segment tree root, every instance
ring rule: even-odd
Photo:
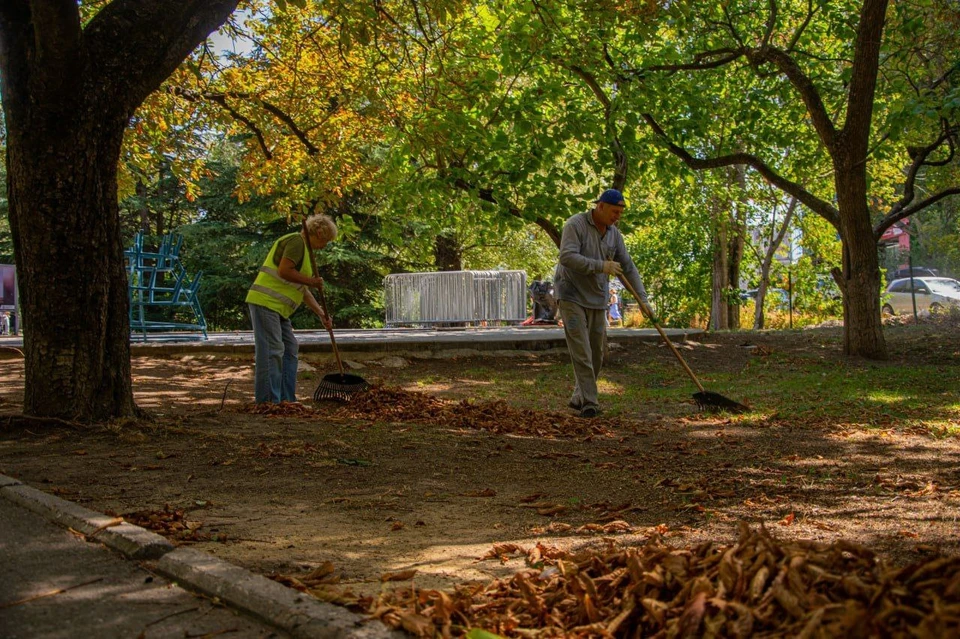
[[[0,430],[9,431],[37,426],[54,428],[59,427],[64,427],[79,431],[86,431],[90,430],[90,426],[85,424],[54,417],[38,417],[19,414],[12,414],[0,418]]]

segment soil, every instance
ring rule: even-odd
[[[518,371],[535,381],[544,370],[569,367],[565,355],[528,353],[522,357],[408,361],[406,368],[369,367],[356,371],[381,387],[382,415],[326,404],[313,408],[290,407],[273,416],[249,412],[252,360],[212,356],[133,359],[135,398],[153,417],[85,428],[9,427],[0,434],[0,472],[93,509],[149,523],[173,538],[263,574],[298,575],[332,562],[340,583],[358,593],[373,594],[393,585],[383,575],[416,569],[416,583],[423,588],[449,588],[460,582],[504,577],[523,565],[521,560],[481,561],[494,544],[551,545],[566,549],[602,544],[611,536],[626,544],[644,540],[656,529],[677,545],[736,540],[738,520],[764,524],[782,538],[853,541],[866,545],[894,563],[906,563],[935,552],[958,553],[956,524],[960,511],[960,448],[954,435],[940,436],[880,419],[873,424],[779,419],[775,412],[754,420],[698,414],[693,403],[641,405],[587,422],[565,410],[567,387],[522,396],[489,380],[503,370]],[[692,367],[705,375],[743,371],[757,357],[774,350],[800,361],[813,351],[841,366],[858,366],[841,357],[839,328],[808,331],[712,334],[683,350]],[[936,363],[946,375],[960,381],[960,328],[912,326],[888,329],[892,366],[913,362]],[[607,376],[628,385],[659,382],[622,378],[631,365],[677,367],[667,349],[646,346],[612,351]],[[19,359],[0,360],[0,417],[22,408],[23,364]],[[320,375],[313,372],[299,381],[300,397],[311,397]],[[960,426],[956,404],[938,412]],[[451,403],[440,404],[411,393],[426,393]]]

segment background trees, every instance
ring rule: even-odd
[[[805,299],[812,300],[830,266],[839,267],[849,354],[883,357],[876,240],[889,225],[926,210],[911,226],[919,253],[956,265],[958,170],[957,8],[946,0],[885,1],[741,0],[715,5],[691,3],[582,3],[571,0],[322,2],[244,2],[172,2],[104,1],[77,5],[53,0],[15,0],[0,7],[0,70],[6,134],[10,233],[21,275],[28,353],[28,413],[95,418],[131,413],[122,248],[136,229],[155,234],[178,228],[189,238],[184,260],[205,272],[204,303],[218,326],[243,326],[242,291],[271,238],[304,211],[320,207],[339,220],[343,241],[324,256],[340,325],[371,325],[379,316],[380,277],[396,269],[523,267],[534,277],[550,277],[560,226],[607,185],[624,188],[632,210],[622,224],[662,318],[737,327],[741,288],[757,284],[747,275],[764,264],[764,238],[797,236],[813,250],[794,270]],[[798,202],[790,229],[777,228],[768,216],[791,197]],[[205,38],[226,21],[223,34],[237,38],[234,52],[225,54]],[[771,197],[765,184],[786,195]]]

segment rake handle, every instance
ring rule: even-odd
[[[701,393],[706,393],[705,389],[678,350],[663,330],[655,320],[654,315],[652,311],[625,278],[621,276],[618,278],[637,301],[642,313],[649,319],[689,376],[695,384]]]
[[[315,258],[313,250],[309,242],[309,236],[306,225],[306,219],[302,220],[302,228],[306,257],[309,261],[314,278],[318,277],[318,272]],[[336,359],[341,377],[345,374],[342,362],[335,339],[332,327],[326,327],[331,341],[332,349]],[[316,289],[319,295],[320,304],[325,316],[330,320],[330,316],[326,304],[324,292],[324,288],[322,285]]]

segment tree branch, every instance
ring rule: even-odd
[[[812,122],[822,142],[832,156],[835,152],[836,130],[823,102],[819,92],[813,82],[802,70],[793,58],[787,53],[775,47],[767,47],[762,49],[754,49],[747,53],[749,59],[756,64],[767,62],[772,63],[779,71],[783,73],[798,92],[808,111]]]
[[[884,217],[874,228],[874,236],[878,241],[885,231],[887,230],[897,222],[906,218],[932,205],[941,200],[954,195],[960,195],[960,186],[945,189],[925,199],[910,206],[905,207],[895,213],[891,213]]]
[[[277,107],[261,99],[260,101],[264,108],[287,126],[306,148],[308,155],[317,155],[320,151],[309,139],[304,131],[300,129],[291,116]]]
[[[239,0],[113,0],[102,9],[84,29],[84,41],[94,73],[94,79],[100,94],[92,96],[106,112],[114,112],[129,117],[148,95],[159,88],[163,82],[189,54],[229,17],[236,8]]]
[[[677,156],[688,166],[696,170],[703,170],[735,165],[747,165],[754,169],[769,182],[786,193],[796,198],[810,209],[839,229],[840,218],[837,209],[825,201],[815,196],[800,185],[781,176],[759,158],[749,153],[737,153],[706,159],[694,157],[685,149],[672,142],[657,121],[648,112],[641,115],[655,133],[665,144],[670,152]]]
[[[729,49],[725,48],[698,53],[694,57],[694,61],[689,63],[662,65],[653,65],[637,70],[630,70],[631,75],[641,76],[648,72],[657,71],[682,71],[689,70],[693,71],[714,69],[730,63],[744,56],[746,49]]]
[[[809,25],[813,17],[820,7],[813,7],[813,0],[807,0],[807,13],[803,21],[793,35],[786,49],[787,52],[792,52],[797,45],[803,33]]]
[[[768,0],[769,12],[764,34],[762,41],[761,48],[764,48],[768,46],[775,28],[778,8],[777,7],[776,0]]]
[[[231,115],[231,117],[245,125],[256,136],[259,145],[264,155],[267,160],[272,160],[273,156],[265,140],[262,130],[251,120],[227,103],[225,94],[206,92],[200,94],[180,87],[171,87],[167,90],[173,95],[185,99],[192,102],[199,102],[201,99],[216,103]]]
[[[842,131],[843,136],[851,144],[849,161],[854,163],[862,160],[866,155],[869,142],[869,133],[872,119],[879,66],[878,62],[888,0],[864,0],[861,10],[855,45],[848,98],[846,119]]]
[[[468,192],[475,194],[480,200],[499,205],[500,203],[493,194],[492,189],[486,189],[478,188],[461,178],[454,179],[454,186]],[[560,244],[561,234],[551,222],[543,217],[537,216],[532,222],[544,230],[558,248]],[[531,221],[527,218],[523,216],[519,209],[509,203],[507,207],[510,215],[525,221]]]
[[[941,146],[944,141],[951,141],[950,152],[947,162],[953,157],[953,148],[951,138],[954,132],[946,127],[937,140],[929,145],[919,148],[907,148],[912,161],[907,170],[901,199],[893,206],[885,218],[895,216],[911,203],[915,196],[915,181],[921,167],[928,165],[941,165],[946,162],[927,163],[927,159],[931,153]]]

